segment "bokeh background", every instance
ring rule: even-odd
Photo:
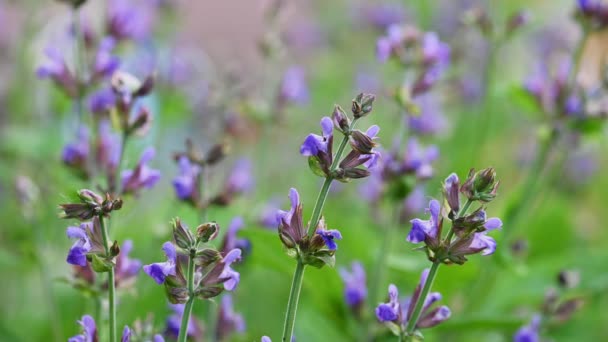
[[[286,1],[276,24],[285,45],[277,55],[265,58],[260,52],[260,41],[270,33],[266,1],[165,1],[156,7],[151,36],[120,50],[124,69],[140,76],[154,70],[160,79],[153,94],[146,98],[155,118],[150,134],[127,147],[125,164],[134,165],[144,146],[154,145],[159,153],[152,164],[163,172],[160,184],[137,198],[129,198],[111,223],[115,240],[133,239],[133,256],[145,264],[161,260],[160,245],[170,237],[170,220],[177,215],[191,226],[197,226],[200,215],[176,199],[170,181],[178,171],[171,154],[182,149],[185,138],[191,138],[204,149],[227,138],[232,150],[227,160],[212,171],[211,186],[221,187],[225,174],[240,156],[253,160],[254,189],[227,208],[213,208],[208,216],[225,228],[234,216],[244,217],[247,226],[238,235],[251,241],[251,254],[237,267],[242,281],[233,296],[236,311],[243,314],[247,331],[231,335],[230,341],[254,341],[264,334],[279,339],[295,261],[286,256],[275,231],[257,223],[269,201],[286,209],[288,188],[297,187],[304,203],[304,217],[309,216],[322,181],[309,171],[306,160],[298,152],[305,135],[317,131],[320,117],[331,113],[335,102],[347,108],[353,96],[362,91],[378,93],[373,112],[364,122],[381,126],[380,143],[389,147],[403,116],[390,94],[403,78],[400,65],[378,63],[375,58],[375,41],[384,32],[373,25],[372,8],[385,4],[402,21],[436,33],[452,47],[451,68],[423,109],[441,112],[446,124],[441,134],[422,138],[424,142],[439,145],[441,156],[434,165],[436,175],[426,183],[426,197],[439,197],[442,178],[456,171],[463,179],[470,168],[495,167],[501,182],[499,195],[487,211],[498,218],[525,192],[521,189],[537,149],[538,137],[544,135],[543,117],[522,91],[523,82],[539,63],[549,63],[542,52],[554,46],[573,51],[581,31],[572,16],[575,0],[526,1]],[[65,263],[65,255],[72,242],[65,236],[66,221],[59,220],[57,206],[77,189],[91,186],[61,165],[61,149],[72,138],[75,122],[72,103],[47,81],[37,80],[35,73],[47,44],[70,48],[65,34],[71,19],[69,7],[52,1],[0,1],[0,268],[2,273],[0,336],[1,341],[38,341],[65,340],[79,332],[76,320],[95,309],[93,300],[67,283],[73,269]],[[537,180],[539,185],[516,222],[504,222],[503,232],[495,235],[500,248],[511,252],[487,257],[473,256],[466,265],[442,267],[434,286],[452,310],[452,319],[424,334],[428,341],[507,341],[539,308],[552,288],[565,298],[581,297],[585,304],[565,322],[548,327],[542,335],[554,341],[601,341],[608,337],[608,234],[601,216],[608,201],[606,166],[606,132],[602,129],[578,138],[574,147],[565,142],[555,148]],[[382,287],[394,282],[405,293],[412,290],[429,261],[404,240],[410,225],[393,223],[386,207],[375,213],[359,192],[361,183],[335,184],[324,211],[329,228],[339,228],[345,238],[339,244],[336,268],[307,269],[296,325],[297,341],[356,341],[362,328],[343,301],[344,286],[336,269],[361,260],[369,274],[378,253],[388,253],[389,272]],[[133,288],[120,294],[119,326],[150,317],[160,332],[170,311],[162,288],[141,272]],[[496,63],[487,66],[487,43],[479,30],[461,24],[464,11],[475,6],[483,7],[497,27],[522,8],[530,13],[530,21],[496,51]],[[282,123],[268,124],[270,108],[264,100],[272,97],[285,69],[292,64],[304,67],[310,94],[306,103],[286,107]],[[20,175],[29,178],[39,190],[34,200],[24,204],[16,185]],[[94,27],[102,21],[106,1],[89,0],[83,10]],[[558,289],[557,276],[563,269],[579,272],[581,281],[574,289]],[[244,112],[252,123],[240,127],[237,135],[227,136],[223,124]],[[380,230],[389,223],[398,231],[387,250],[380,250]],[[474,146],[481,114],[491,116],[483,146]],[[204,325],[208,306],[216,303],[196,302],[193,315]],[[582,56],[582,70],[597,63],[591,54]],[[602,57],[608,44],[600,36],[594,45]]]

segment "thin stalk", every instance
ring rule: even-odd
[[[418,297],[411,316],[406,327],[406,332],[405,330],[406,338],[409,340],[413,333],[423,308],[425,301],[437,274],[438,269],[441,264],[440,260],[433,262],[424,285]],[[454,220],[464,216],[473,202],[470,198],[455,216]],[[449,244],[454,233],[453,224],[444,241]]]
[[[116,327],[116,320],[115,285],[115,272],[113,266],[108,273],[108,290],[109,312],[109,328],[110,342],[117,342]],[[109,239],[108,234],[104,220],[103,215],[99,215],[99,218],[104,247],[106,255],[110,255],[109,244]]]
[[[120,181],[120,177],[121,169],[123,161],[129,136],[125,127],[125,131],[123,133],[121,143],[119,158],[118,160],[116,169],[116,173],[114,177],[114,184],[112,184],[112,189],[117,192],[118,192]]]
[[[298,259],[290,291],[290,295],[286,312],[283,332],[282,341],[290,341],[293,334],[298,303],[302,285],[305,265]],[[310,221],[308,231],[309,236],[313,235],[321,217],[321,213],[329,191],[333,177],[327,176],[323,184],[316,201]],[[350,134],[345,134],[341,143],[334,157],[330,170],[332,172],[336,170],[340,161],[341,157],[348,142]],[[356,117],[352,122],[349,131],[355,127],[358,119]]]
[[[83,98],[84,92],[82,88],[84,81],[84,74],[82,50],[81,41],[83,38],[82,30],[79,17],[79,10],[75,8],[72,13],[73,15],[74,39],[74,53],[75,67],[74,67],[76,82],[76,97],[75,101],[77,116],[77,127],[79,128],[83,120]]]
[[[183,313],[177,342],[186,342],[188,334],[188,324],[190,320],[191,315],[194,301],[195,297],[194,290],[194,274],[195,262],[194,264],[195,251],[191,251],[189,257],[187,273],[188,288],[189,296],[188,300],[186,303]]]
[[[375,275],[371,278],[370,291],[370,305],[373,306],[380,298],[381,290],[379,285],[383,284],[386,277],[387,264],[387,260],[390,250],[390,243],[394,234],[390,234],[397,228],[399,221],[400,207],[396,206],[394,209],[393,218],[393,222],[388,222],[382,225],[382,240],[375,263],[375,267],[373,268]]]
[[[209,175],[208,165],[203,165],[201,168],[200,196],[203,206],[201,209],[200,216],[203,223],[207,222],[208,216],[208,209],[209,205],[207,203],[207,194]]]

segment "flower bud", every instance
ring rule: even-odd
[[[202,266],[204,267],[213,264],[213,263],[222,259],[220,252],[214,249],[208,248],[207,248],[197,251],[194,261],[197,266]]]
[[[345,112],[339,105],[335,105],[334,110],[332,114],[332,120],[336,129],[337,129],[343,133],[348,133],[350,130],[350,120]]]
[[[181,304],[186,303],[189,297],[188,290],[187,288],[183,287],[174,287],[165,285],[165,290],[168,300],[173,304]]]
[[[466,181],[462,186],[460,190],[463,193],[471,200],[478,200],[484,202],[489,202],[495,198],[499,183],[496,179],[496,171],[492,168],[486,168],[476,173],[472,168]]]
[[[91,219],[101,213],[101,209],[98,205],[87,203],[70,203],[66,204],[60,204],[59,207],[61,210],[60,217],[66,219],[77,219],[81,221],[86,221]]]
[[[173,223],[173,238],[177,246],[187,251],[194,247],[196,243],[195,239],[193,235],[189,229],[182,224],[180,219],[176,218]]]
[[[344,172],[343,174],[345,179],[358,179],[367,177],[371,174],[369,170],[357,168],[347,168],[343,170]]]
[[[133,121],[129,125],[127,128],[127,134],[135,133],[140,136],[144,136],[149,130],[151,126],[152,117],[148,109],[144,107],[140,107],[137,115]]]
[[[216,224],[218,223],[212,222],[207,222],[209,223],[201,224],[197,229],[197,241],[205,243],[212,240],[216,238],[219,232],[219,225]]]
[[[363,117],[367,115],[372,111],[373,107],[373,103],[375,99],[375,95],[371,94],[361,93],[352,101],[352,113],[356,119]]]
[[[460,207],[459,198],[459,180],[458,176],[453,172],[445,181],[444,186],[444,195],[447,201],[449,206],[452,210],[453,213],[458,213]]]
[[[204,159],[204,163],[208,165],[213,165],[217,163],[223,159],[228,153],[230,149],[230,146],[226,143],[222,142],[224,143],[219,143],[214,145],[207,153]]]
[[[111,247],[110,248],[110,257],[113,257],[111,258],[118,256],[120,253],[120,247],[117,241],[115,239]]]
[[[373,149],[376,145],[372,138],[367,135],[359,130],[355,130],[351,132],[350,143],[352,148],[362,154],[371,154]]]
[[[222,291],[223,293],[224,287],[222,286],[206,286],[195,291],[195,296],[201,299],[207,299],[212,298],[218,296]]]
[[[78,196],[82,201],[86,203],[97,204],[102,204],[104,201],[103,197],[88,189],[83,189],[78,192]]]

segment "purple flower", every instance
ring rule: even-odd
[[[131,329],[127,326],[125,326],[123,330],[123,332],[121,338],[121,342],[130,342],[131,338]]]
[[[68,143],[64,148],[62,154],[62,161],[67,165],[72,167],[85,169],[86,165],[86,161],[89,155],[90,150],[89,141],[89,134],[87,128],[83,126],[81,126],[78,131],[77,137],[77,141],[73,143]]]
[[[118,57],[112,55],[112,51],[115,47],[116,43],[115,39],[111,37],[107,37],[102,39],[99,45],[97,53],[95,57],[94,68],[94,75],[97,77],[108,77],[112,75],[118,68],[120,61]]]
[[[540,342],[539,332],[541,320],[541,315],[534,315],[534,316],[529,324],[519,329],[513,337],[513,342]]]
[[[120,157],[120,141],[118,135],[112,132],[110,123],[107,119],[100,122],[99,126],[96,156],[96,160],[99,165],[109,173],[114,173]]]
[[[158,284],[163,284],[167,276],[176,276],[176,268],[177,256],[175,246],[170,242],[165,242],[162,248],[167,258],[167,262],[155,263],[143,266],[144,272],[154,279]]]
[[[88,100],[88,104],[90,111],[96,114],[104,114],[109,112],[115,105],[116,101],[116,97],[112,89],[108,88],[102,88],[91,95]]]
[[[439,65],[443,66],[449,63],[450,55],[450,47],[445,43],[440,41],[438,35],[434,32],[426,32],[423,37],[421,44],[423,56],[423,60],[425,64],[430,65]]]
[[[413,189],[408,196],[404,199],[403,206],[403,213],[404,217],[410,218],[410,217],[424,209],[426,202],[426,198],[424,190],[420,185]]]
[[[484,210],[479,210],[468,217],[478,222],[482,222],[481,227],[486,230],[475,232],[472,236],[468,237],[460,238],[453,242],[450,248],[451,256],[458,257],[479,253],[483,255],[490,255],[495,252],[497,245],[496,241],[491,237],[486,234],[493,230],[500,229],[502,226],[502,221],[498,218],[492,218],[486,219],[486,214]]]
[[[383,4],[364,4],[357,9],[357,20],[378,29],[385,29],[390,26],[402,22],[405,18],[405,12],[403,6],[399,4],[381,3]]]
[[[352,262],[351,267],[352,271],[350,272],[343,268],[340,269],[340,275],[345,285],[344,296],[348,306],[354,309],[359,309],[367,297],[366,276],[363,266],[360,262]]]
[[[254,180],[252,176],[252,165],[250,160],[245,158],[237,160],[227,180],[227,184],[226,185],[228,193],[233,194],[237,194],[244,193],[249,191],[253,188],[254,184]]]
[[[102,239],[100,235],[99,222],[97,217],[92,221],[81,223],[79,227],[73,226],[68,227],[65,234],[70,238],[76,240],[70,249],[66,261],[70,264],[84,267],[87,266],[87,254],[91,252],[100,252],[104,251],[103,245],[101,243]]]
[[[316,232],[323,240],[325,244],[329,250],[335,250],[337,249],[337,245],[335,241],[333,240],[339,240],[343,239],[341,233],[337,230],[333,229],[329,230],[322,229],[318,229]]]
[[[151,8],[141,4],[136,5],[132,2],[121,0],[111,0],[108,4],[107,27],[108,31],[115,39],[120,40],[127,39],[140,40],[146,38],[151,30],[153,18],[152,17]]]
[[[309,99],[309,94],[308,85],[306,81],[306,74],[304,68],[297,66],[290,66],[285,72],[280,87],[280,98],[284,101],[302,105],[307,103]]]
[[[377,40],[376,45],[376,57],[379,62],[383,63],[389,60],[392,55],[393,51],[398,48],[407,37],[407,33],[405,28],[397,24],[389,25],[386,31],[386,35],[382,36]]]
[[[319,156],[321,152],[325,154],[330,154],[331,147],[330,146],[333,136],[333,123],[330,117],[323,117],[320,123],[322,130],[322,136],[315,134],[309,134],[303,143],[300,148],[300,153],[304,156],[310,157],[311,156]]]
[[[261,342],[271,342],[273,341],[269,338],[271,337],[265,336],[264,336],[261,338]]]
[[[425,220],[415,219],[411,220],[412,226],[410,232],[407,237],[407,241],[413,243],[419,243],[424,241],[428,238],[431,239],[435,239],[438,237],[439,229],[439,223],[440,225],[439,217],[441,209],[440,204],[437,200],[430,200],[429,205],[428,211],[430,214],[430,220]]]
[[[277,213],[279,206],[276,200],[271,200],[263,207],[262,211],[258,220],[259,224],[269,229],[276,229],[279,223],[277,217]]]
[[[417,178],[426,179],[432,177],[433,173],[433,169],[431,163],[437,159],[439,155],[439,151],[437,147],[433,145],[423,149],[419,144],[417,138],[410,138],[408,142],[405,158],[403,165],[407,170],[415,171]]]
[[[191,163],[188,157],[184,156],[181,156],[178,161],[179,171],[179,175],[174,178],[173,184],[177,197],[182,200],[194,200],[198,191],[198,179],[201,169],[198,165]]]
[[[165,334],[171,337],[176,338],[178,337],[182,318],[185,306],[184,304],[170,304],[169,306],[174,313],[167,318],[166,323]],[[202,335],[202,332],[201,328],[195,320],[193,314],[188,322],[187,331],[187,336],[196,339]]]
[[[135,279],[141,268],[142,264],[140,260],[128,258],[133,246],[133,242],[130,240],[125,240],[122,245],[120,249],[120,253],[116,260],[116,280],[117,286],[121,285]]]
[[[98,341],[97,331],[96,324],[92,316],[88,315],[84,315],[78,323],[82,326],[83,330],[82,334],[74,336],[68,339],[68,342],[94,342]]]
[[[427,93],[417,97],[416,101],[420,109],[420,115],[410,115],[407,120],[410,128],[416,133],[423,135],[439,134],[444,132],[447,127],[447,122],[444,116],[437,98],[431,95],[431,93]]]
[[[418,301],[430,270],[426,269],[422,272],[420,281],[411,297],[399,303],[398,295],[398,291],[395,285],[391,284],[389,287],[389,302],[380,304],[376,309],[376,313],[377,319],[381,322],[392,322],[398,325],[401,331],[405,329],[412,314],[417,301]],[[449,318],[451,313],[447,306],[442,306],[431,309],[432,305],[441,299],[441,295],[436,292],[430,292],[424,300],[422,310],[415,328],[429,328],[434,326]]]
[[[233,291],[239,283],[240,279],[240,274],[231,268],[231,264],[241,259],[241,249],[233,249],[224,256],[223,261],[224,268],[222,272],[219,277],[221,279],[226,279],[224,283],[224,288],[229,291]]]
[[[245,331],[245,323],[243,318],[241,314],[237,314],[234,310],[233,305],[232,298],[228,293],[221,298],[221,301],[219,311],[219,316],[217,326],[217,340],[222,341],[226,338],[231,334],[235,332],[239,332],[240,333]]]
[[[142,188],[151,188],[160,180],[160,171],[152,169],[146,164],[155,156],[155,151],[153,147],[149,147],[143,152],[139,162],[133,170],[124,170],[121,175],[122,179],[123,193],[135,193]]]

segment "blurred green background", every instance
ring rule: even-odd
[[[0,268],[2,272],[0,341],[48,341],[59,334],[62,340],[79,332],[76,320],[94,310],[94,302],[58,279],[69,277],[72,269],[64,262],[71,241],[65,237],[66,222],[57,218],[57,206],[76,190],[88,186],[60,164],[60,151],[68,139],[72,118],[71,105],[49,82],[36,80],[34,72],[44,40],[45,14],[65,16],[65,8],[55,3],[4,1],[10,18],[0,26],[10,25],[9,50],[1,52],[0,139]],[[514,227],[505,221],[502,233],[495,234],[500,249],[509,249],[501,235],[509,229],[510,242],[520,239],[527,241],[526,251],[507,260],[499,254],[490,257],[472,256],[465,266],[442,266],[434,286],[452,310],[452,319],[424,333],[427,341],[505,341],[538,310],[548,289],[556,287],[557,274],[564,269],[580,271],[581,281],[577,288],[563,293],[565,298],[581,296],[585,304],[571,319],[542,333],[554,341],[602,341],[608,336],[608,271],[608,233],[601,221],[602,208],[608,203],[608,179],[603,171],[607,163],[605,131],[583,138],[583,145],[593,150],[599,169],[591,178],[573,181],[563,168],[551,163],[539,178],[543,183]],[[375,40],[382,32],[353,25],[352,9],[360,3],[345,1],[305,1],[293,4],[292,18],[308,16],[324,29],[327,41],[319,50],[288,57],[306,65],[311,93],[309,105],[287,108],[286,119],[256,143],[233,141],[231,159],[248,155],[255,163],[256,190],[225,209],[212,209],[208,216],[225,228],[234,216],[243,216],[248,224],[239,236],[251,239],[252,253],[238,268],[242,281],[233,295],[236,311],[244,315],[248,331],[231,336],[234,341],[256,341],[264,334],[278,340],[295,262],[286,256],[275,231],[260,227],[256,221],[266,201],[277,197],[286,209],[288,188],[297,187],[304,204],[304,218],[309,217],[322,181],[308,170],[306,159],[297,153],[306,134],[317,131],[321,116],[329,115],[335,102],[346,108],[357,91],[354,81],[358,71],[363,68],[378,76],[384,90],[399,84],[402,70],[393,64],[377,65],[374,55]],[[438,90],[451,129],[441,136],[425,138],[425,142],[437,144],[441,152],[435,175],[427,184],[427,197],[440,197],[440,181],[452,171],[464,178],[470,168],[495,167],[501,182],[499,197],[488,207],[489,216],[500,216],[518,197],[529,166],[520,159],[532,149],[541,125],[541,116],[518,89],[539,58],[534,49],[545,38],[537,32],[550,31],[555,35],[576,38],[579,30],[571,17],[575,1],[481,1],[497,25],[522,7],[531,12],[531,22],[499,49],[486,104],[464,101],[443,81]],[[113,238],[134,240],[133,256],[146,264],[161,260],[160,245],[170,237],[170,220],[177,215],[192,227],[198,225],[198,214],[175,199],[170,181],[178,170],[169,156],[182,148],[186,136],[206,147],[223,138],[218,126],[224,112],[192,108],[181,90],[159,87],[150,100],[156,114],[152,133],[128,147],[125,163],[132,166],[143,147],[152,144],[160,152],[152,164],[164,173],[160,184],[138,198],[126,198],[123,209],[112,218]],[[410,226],[402,224],[388,251],[379,251],[381,226],[391,219],[373,219],[368,203],[360,198],[357,180],[330,194],[324,213],[329,227],[340,229],[344,238],[339,244],[336,268],[349,265],[355,259],[363,262],[369,275],[378,252],[388,253],[389,274],[383,288],[394,282],[405,295],[414,289],[422,269],[431,265],[422,253],[414,252],[405,239]],[[343,285],[336,269],[328,268],[306,270],[296,327],[297,341],[355,341],[362,330],[343,301]],[[118,321],[120,327],[151,314],[159,332],[169,312],[163,289],[141,272],[134,289],[120,295]],[[441,24],[459,17],[467,1],[402,1],[408,20],[425,30],[441,31]],[[186,31],[185,37],[212,37],[199,31],[193,16],[204,19],[213,15],[213,8],[181,2],[168,21],[178,25],[157,25],[160,46],[177,32]],[[392,99],[383,91],[362,126],[377,124],[381,127],[380,142],[389,147],[397,128],[400,114]],[[466,60],[482,54],[470,40],[470,33],[454,32],[443,40],[467,52],[451,69],[456,76],[466,71]],[[29,215],[19,202],[14,183],[20,174],[31,178],[41,191]],[[471,156],[480,111],[491,116],[486,143]],[[232,31],[247,30],[236,18],[248,17],[237,1],[231,1]],[[231,39],[222,28],[227,24],[216,18],[216,26],[207,25],[218,41]],[[260,60],[244,60],[239,68],[239,73],[259,73]],[[197,301],[193,312],[204,324],[207,306],[217,304]],[[563,146],[555,150],[552,161],[572,152]],[[229,160],[215,171],[218,188]],[[469,65],[472,78],[484,71]],[[222,58],[221,47],[210,58]],[[201,12],[191,15],[191,5]],[[195,42],[204,48],[208,40]]]

